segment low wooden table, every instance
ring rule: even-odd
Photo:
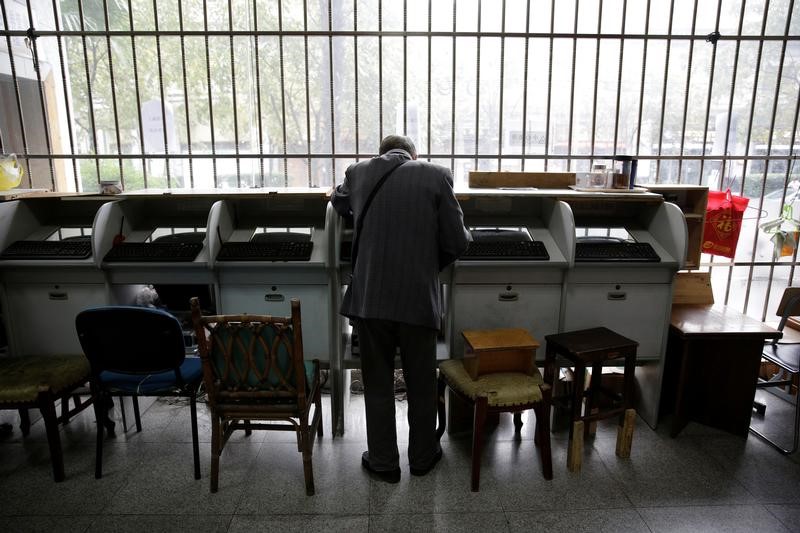
[[[584,430],[584,423],[590,423],[618,415],[621,415],[616,448],[616,456],[629,458],[633,433],[633,427],[636,414],[634,408],[634,376],[638,343],[605,327],[587,329],[545,336],[546,344],[545,382],[554,388],[558,370],[556,360],[558,356],[563,357],[575,368],[575,378],[571,402],[571,421],[567,461],[568,469],[573,472],[580,470],[582,461]],[[601,389],[602,367],[610,361],[624,358],[624,386],[620,406],[601,410],[595,409]],[[585,374],[588,368],[593,372],[588,391],[584,387]],[[587,400],[585,414],[582,412],[584,396]]]
[[[679,370],[675,398],[675,411],[671,431],[671,436],[676,437],[690,420],[743,436],[748,434],[764,340],[782,337],[779,331],[728,306],[717,304],[713,305],[672,305],[668,354],[679,354]]]

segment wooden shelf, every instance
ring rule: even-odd
[[[648,184],[643,186],[655,193],[663,195],[664,201],[676,204],[683,212],[687,223],[688,241],[688,247],[685,268],[691,270],[699,268],[702,249],[703,235],[708,198],[708,187],[696,185],[672,184]]]

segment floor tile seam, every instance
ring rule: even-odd
[[[796,501],[794,502],[769,503],[766,503],[760,502],[760,504],[766,507],[768,506],[772,506],[789,507],[797,508],[797,510],[800,510],[800,501]]]
[[[766,500],[754,497],[754,503],[762,505],[791,505],[800,506],[800,495],[791,500]]]
[[[368,531],[370,532],[374,531],[381,532],[385,530],[372,530],[372,522],[373,518],[377,519],[389,516],[391,517],[396,516],[417,516],[424,514],[427,516],[434,516],[448,514],[465,514],[463,513],[443,513],[434,512],[430,513],[391,513],[373,514],[367,515],[368,521]],[[501,531],[510,532],[510,523],[508,518],[503,512],[498,511],[490,514],[502,514],[505,527],[506,528]],[[496,532],[501,530],[492,530]]]
[[[438,511],[434,510],[424,511],[392,511],[372,513],[372,514],[381,516],[390,515],[402,516],[409,515],[418,515],[422,514],[439,515],[471,515],[504,513],[505,511],[503,508],[499,507],[495,510],[481,510],[475,511],[453,510],[446,510]]]
[[[603,469],[606,478],[611,480],[616,485],[621,492],[622,490],[623,484],[621,476],[618,472],[618,468],[611,464],[609,464],[603,456],[602,450],[597,448],[592,444],[590,447],[592,451],[591,456],[598,458]],[[611,456],[616,459],[616,461],[622,460],[630,462],[634,459],[631,458],[621,458],[615,455]],[[583,451],[584,459],[587,455],[587,451]],[[576,474],[580,474],[579,470]]]
[[[646,518],[642,513],[641,509],[637,508],[633,508],[634,511],[648,530],[652,533],[656,533],[656,531],[651,528]]]
[[[662,505],[656,504],[651,504],[638,506],[634,506],[634,509],[638,511],[644,511],[648,509],[656,509],[660,510],[667,509],[712,508],[730,508],[753,507],[764,507],[764,505],[759,503],[687,503],[678,505],[672,504],[666,504]]]
[[[582,506],[579,504],[572,504],[569,508],[561,507],[551,508],[547,510],[559,511],[559,512],[575,510],[576,511],[598,511],[613,510],[618,511],[633,510],[637,509],[632,503],[629,505],[614,504],[610,505],[606,504],[595,506]]]
[[[593,455],[599,458],[603,466],[607,471],[609,478],[618,484],[623,484],[625,477],[625,472],[620,472],[615,464],[620,461],[624,461],[632,463],[638,460],[633,457],[623,458],[619,457],[615,454],[603,454],[601,450],[592,445]],[[730,473],[724,470],[724,464],[714,459],[715,473],[728,477]],[[653,474],[651,475],[642,475],[641,478],[646,478],[651,477],[655,480],[662,480],[666,477],[662,474]],[[746,490],[746,487],[740,482],[738,478],[732,477],[740,486]],[[675,474],[675,478],[683,479],[685,474]],[[711,454],[704,454],[707,458],[712,457]],[[609,460],[615,462],[610,464]],[[588,453],[584,450],[584,454]]]
[[[262,512],[236,511],[232,515],[236,517],[263,517],[306,517],[310,518],[329,517],[335,517],[340,518],[352,516],[353,517],[360,517],[377,515],[381,515],[385,513],[375,513],[348,511],[343,511],[339,512],[327,509],[316,512],[305,512],[299,513],[295,512],[289,513],[268,513]]]
[[[0,518],[4,519],[7,518],[31,518],[35,517],[56,518],[69,518],[92,517],[100,517],[105,516],[105,513],[99,512],[93,512],[91,513],[84,512],[80,513],[50,513],[46,514],[38,513],[19,513],[1,514]]]
[[[506,515],[511,514],[541,513],[556,512],[562,513],[567,512],[603,511],[638,511],[639,509],[633,506],[605,505],[597,507],[577,507],[573,505],[568,508],[562,507],[555,507],[528,509],[521,509],[517,508],[513,509],[504,509],[503,511]]]
[[[116,496],[130,483],[134,483],[137,481],[131,478],[128,471],[133,472],[140,469],[145,462],[144,460],[144,456],[140,454],[138,460],[134,461],[126,471],[120,475],[124,476],[124,481],[117,484],[116,489],[111,490],[105,503],[100,510],[100,514],[112,514],[108,512]],[[97,482],[97,479],[92,480]],[[94,467],[94,460],[92,464]]]
[[[517,512],[522,513],[559,512],[572,511],[593,511],[616,510],[633,510],[637,508],[633,505],[627,506],[614,505],[588,506],[585,507],[580,504],[571,504],[570,507],[558,506],[523,508],[517,507],[513,509],[509,509],[503,508],[503,512],[509,513],[513,513]]]
[[[507,533],[511,531],[511,526],[510,528],[511,523],[509,515],[509,511],[503,508],[502,512],[505,525],[505,529]],[[502,502],[501,505],[502,507]]]
[[[262,517],[301,517],[314,518],[326,516],[344,517],[349,516],[367,516],[371,513],[363,512],[345,512],[325,511],[323,512],[283,512],[273,513],[251,512],[234,512],[232,516]],[[411,515],[416,513],[407,513]]]
[[[787,531],[791,531],[791,527],[797,524],[786,524],[782,518],[774,513],[767,505],[776,505],[774,504],[768,504],[766,505],[762,505],[765,511],[775,518],[779,523],[787,529]],[[797,504],[799,509],[800,508],[800,504]]]
[[[256,465],[264,447],[266,441],[262,440],[257,443],[259,449],[254,453],[245,470],[247,472],[252,472]],[[246,487],[242,487],[240,490],[233,509],[233,515],[242,514],[248,514],[239,512],[245,499],[246,491]],[[210,484],[211,471],[210,458],[209,456],[208,472],[206,482]],[[226,448],[230,443],[224,443],[220,451],[220,463]],[[225,471],[221,464],[219,467],[219,478],[223,477]]]
[[[234,514],[229,512],[211,513],[177,513],[174,511],[152,512],[147,513],[137,512],[126,512],[104,513],[86,513],[79,515],[22,515],[26,517],[35,516],[59,517],[63,516],[67,517],[72,516],[76,517],[83,516],[93,516],[98,518],[107,517],[189,517],[217,517],[234,516]]]

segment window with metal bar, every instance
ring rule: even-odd
[[[24,187],[96,192],[102,181],[118,181],[126,191],[145,188],[330,187],[340,183],[350,162],[374,156],[381,136],[397,132],[413,137],[421,157],[452,169],[457,186],[465,186],[469,170],[585,170],[618,154],[639,157],[639,182],[701,184],[751,198],[733,261],[705,255],[702,268],[711,270],[717,297],[763,319],[775,306],[782,287],[793,283],[796,258],[793,233],[779,250],[760,225],[798,206],[797,123],[800,98],[800,11],[793,0],[464,0],[445,2],[426,0],[6,0],[0,4],[0,153],[15,153],[26,169]]]

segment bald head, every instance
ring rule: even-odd
[[[382,155],[394,149],[402,149],[409,153],[413,159],[417,159],[417,154],[415,146],[410,137],[398,135],[389,135],[381,141],[379,149],[379,155]]]

